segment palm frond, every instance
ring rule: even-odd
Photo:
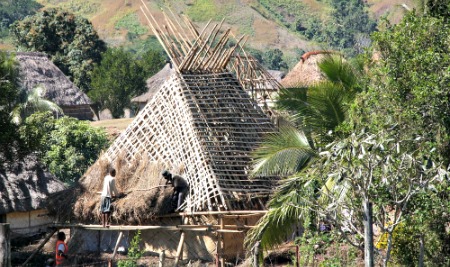
[[[282,181],[275,194],[269,203],[269,211],[259,221],[256,227],[251,229],[246,236],[245,243],[246,247],[249,248],[258,241],[261,241],[261,245],[263,249],[269,249],[287,240],[301,223],[305,214],[309,211],[306,198],[310,197],[313,191],[310,181],[302,175],[298,173],[296,175]]]
[[[318,64],[319,68],[326,77],[328,81],[342,86],[348,91],[352,91],[354,87],[358,80],[358,78],[356,74],[357,72],[349,62],[344,60],[343,56],[331,55],[325,55],[325,56]]]
[[[260,175],[267,176],[271,176],[275,175],[280,176],[285,176],[296,173],[306,166],[307,162],[311,160],[315,156],[315,152],[310,146],[304,134],[294,128],[286,127],[282,127],[279,132],[268,136],[258,148],[251,154],[254,159],[253,164],[252,176],[256,176]]]

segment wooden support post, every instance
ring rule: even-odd
[[[165,250],[162,250],[159,255],[159,267],[164,267],[165,255]]]
[[[180,241],[177,249],[175,262],[175,266],[178,266],[179,262],[179,259],[182,258],[183,248],[183,246],[185,238],[185,232],[183,231],[181,232]],[[183,224],[186,224],[188,219],[187,217],[183,217]]]
[[[122,230],[119,234],[115,247],[113,253],[111,257],[111,260],[114,260],[115,256],[117,252],[118,247],[123,236],[123,232]]]
[[[10,235],[10,224],[8,223],[4,223],[0,224],[0,266],[11,267],[11,256]]]
[[[222,267],[226,266],[224,264],[224,233],[222,232],[219,233],[220,237],[221,246],[220,257],[220,261],[221,267]],[[220,218],[220,230],[224,231],[224,221],[222,215]]]
[[[39,246],[39,247],[35,249],[35,250],[22,265],[22,266],[26,266],[27,263],[39,252],[42,248],[50,239],[58,230],[57,228],[53,228],[49,233],[44,240]],[[3,266],[2,264],[1,266]]]
[[[184,240],[185,238],[185,232],[182,232],[181,235],[179,244],[177,250],[175,262],[175,266],[178,266],[180,257],[182,257],[181,255],[182,253]]]

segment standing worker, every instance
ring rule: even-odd
[[[55,260],[56,266],[62,266],[67,258],[68,247],[66,243],[65,242],[66,237],[64,232],[58,232],[57,235],[57,240],[55,248]]]
[[[167,180],[168,184],[172,184],[174,191],[172,197],[172,205],[175,206],[175,212],[179,212],[180,211],[180,207],[184,200],[188,192],[189,187],[188,183],[185,179],[178,175],[173,175],[167,170],[162,171],[162,176]]]
[[[108,223],[110,218],[111,210],[111,200],[112,196],[117,197],[119,196],[118,192],[116,188],[115,183],[116,170],[112,167],[109,172],[109,174],[104,177],[103,185],[103,189],[101,193],[101,203],[100,207],[102,215],[102,223],[103,227],[109,227]]]

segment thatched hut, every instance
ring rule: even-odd
[[[89,170],[80,178],[78,188],[66,196],[73,201],[73,208],[67,216],[83,223],[99,222],[99,201],[103,178],[111,165],[117,170],[116,181],[119,191],[127,193],[125,197],[115,201],[112,217],[115,224],[135,226],[135,229],[167,229],[158,231],[149,230],[142,234],[147,249],[155,251],[163,249],[169,254],[180,253],[178,242],[188,244],[182,251],[190,258],[212,260],[216,253],[222,258],[242,256],[243,248],[242,243],[245,233],[265,211],[265,205],[277,182],[277,177],[249,177],[251,159],[250,154],[260,143],[266,134],[274,133],[277,129],[242,85],[245,75],[239,77],[227,68],[242,38],[232,46],[227,45],[231,31],[222,31],[218,25],[204,30],[201,35],[194,27],[192,23],[188,23],[189,30],[176,28],[177,36],[166,32],[160,41],[171,59],[174,69],[153,94],[146,105],[127,128]],[[180,214],[169,214],[172,189],[160,175],[164,168],[182,176],[189,182],[189,193],[182,207],[184,211]],[[149,19],[156,35],[160,36],[166,30],[171,31],[177,24],[180,28],[186,22],[172,21],[166,17],[172,27],[160,27]],[[268,82],[259,77],[259,84]],[[184,230],[180,238],[179,229]]]
[[[336,53],[332,51],[326,51],[320,50],[318,51],[311,51],[306,53],[302,55],[301,59],[287,75],[281,80],[281,84],[284,88],[288,88],[305,86],[309,86],[317,82],[322,80],[324,78],[318,66],[318,64],[326,55]]]
[[[173,74],[174,70],[171,65],[171,64],[168,63],[157,73],[153,76],[147,79],[146,82],[146,86],[148,91],[145,93],[132,99],[131,102],[139,105],[139,110],[142,110],[150,99],[154,96],[161,87],[166,80]]]
[[[64,74],[48,57],[45,53],[35,52],[16,52],[16,58],[20,65],[20,71],[22,78],[21,83],[23,87],[30,91],[37,86],[43,85],[46,91],[44,97],[61,107],[65,115],[77,118],[83,120],[92,120],[94,116],[91,106],[92,102],[84,92],[83,92],[68,79]]]
[[[49,173],[45,171],[33,155],[30,155],[21,161],[17,161],[10,165],[0,159],[0,222],[5,223],[9,223],[13,234],[18,235],[27,235],[46,231],[46,227],[56,220],[48,216],[48,212],[46,208],[46,202],[49,196],[65,189],[64,184]]]

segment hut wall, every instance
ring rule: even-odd
[[[94,116],[94,114],[90,106],[86,104],[86,105],[66,106],[61,106],[65,115],[67,116],[74,117],[80,120],[93,120]]]
[[[223,246],[222,257],[226,260],[232,260],[238,258],[245,259],[245,252],[243,244],[244,244],[245,232],[241,233],[223,233]],[[252,217],[245,217],[231,218],[223,217],[223,225],[247,226],[252,226],[256,225],[259,218],[259,216],[254,216]]]
[[[12,232],[19,235],[29,235],[47,231],[46,230],[46,227],[53,222],[52,218],[44,215],[48,213],[45,209],[38,209],[40,210],[35,210],[27,212],[14,212],[8,213],[6,217],[7,223],[10,223]]]

